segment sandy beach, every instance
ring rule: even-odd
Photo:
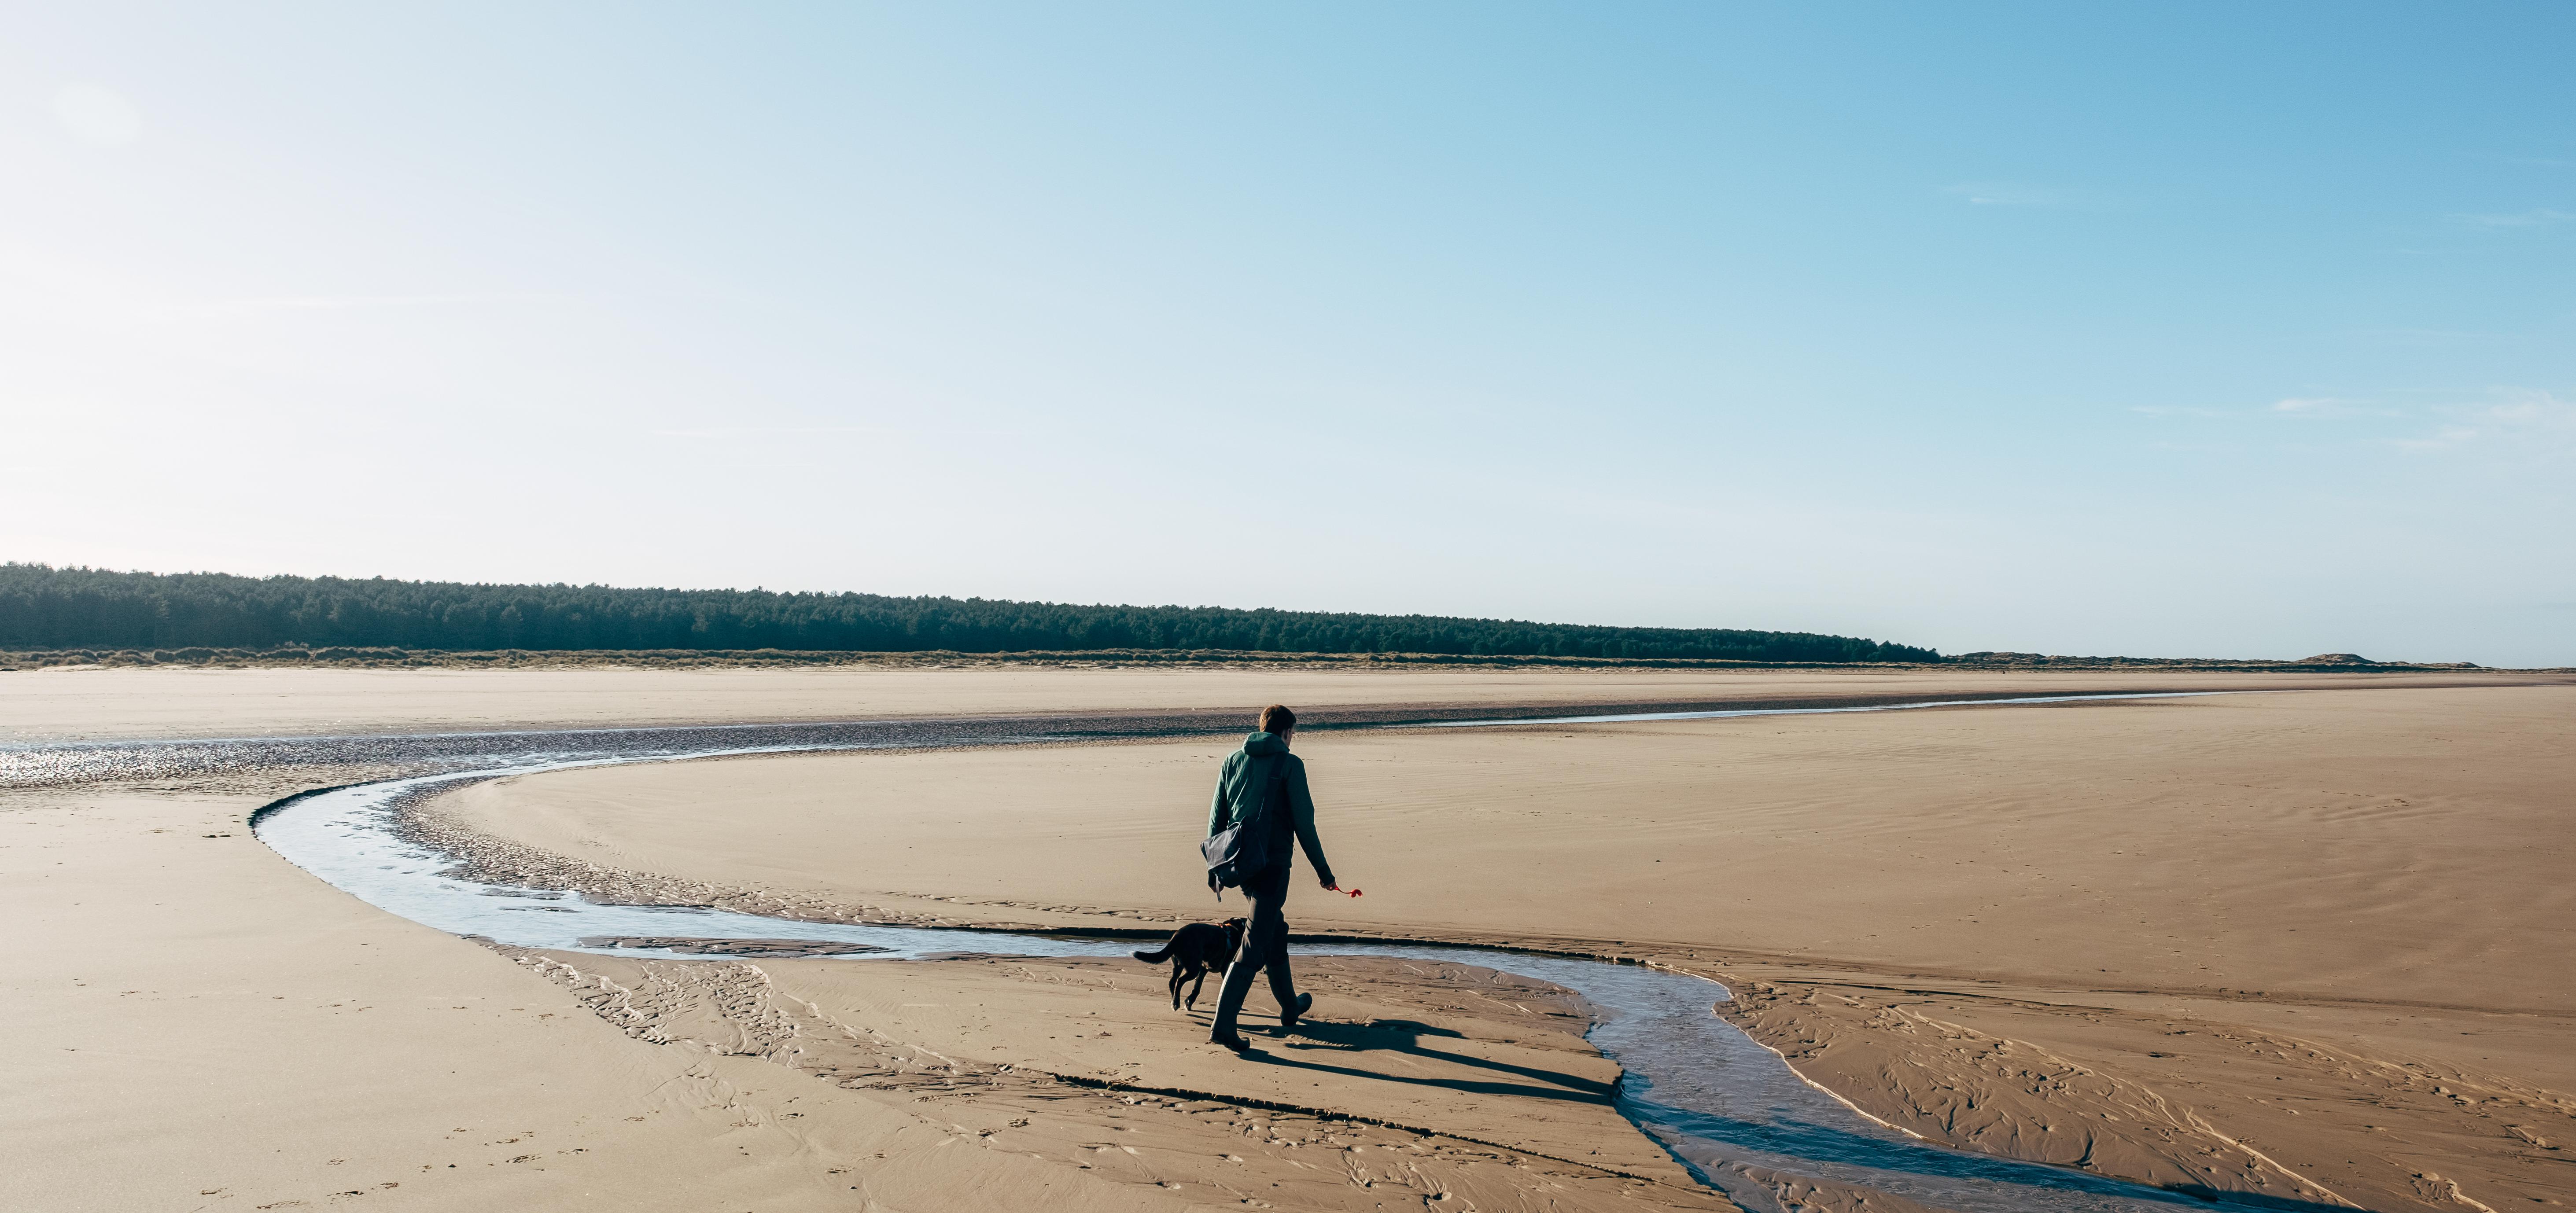
[[[2564,790],[2576,775],[2576,685],[2528,677],[2461,689],[2365,675],[2290,693],[2024,708],[1302,736],[1335,865],[1359,901],[1299,889],[1291,919],[1304,932],[1513,944],[1646,958],[1727,982],[1730,1017],[1861,1109],[1934,1140],[2169,1185],[2371,1208],[2496,1209],[2568,1200],[2558,1147],[2576,1132]],[[1724,1207],[1608,1105],[1615,1068],[1585,1045],[1580,1003],[1490,970],[1317,960],[1317,1053],[1266,1047],[1295,1066],[1248,1066],[1203,1045],[1204,1023],[1169,1010],[1157,969],[1108,961],[659,961],[491,948],[388,916],[286,865],[242,827],[249,810],[302,784],[291,770],[261,785],[88,785],[7,793],[0,863],[22,942],[5,980],[20,1014],[0,1162],[33,1208],[480,1207],[1005,1208],[1402,1207]],[[760,758],[564,771],[478,785],[423,805],[420,826],[488,869],[639,898],[736,902],[807,917],[1140,930],[1216,915],[1190,859],[1220,741]],[[14,739],[279,733],[1321,703],[1570,703],[2169,685],[2177,675],[1533,675],[1067,671],[872,675],[106,671],[0,678],[0,723]],[[2270,676],[2205,675],[2209,690],[2282,685]]]
[[[1084,712],[1229,710],[1276,701],[1323,706],[1667,703],[1681,701],[1860,701],[1937,694],[2057,694],[2095,691],[2489,684],[2515,676],[2489,673],[2199,673],[2186,671],[1870,670],[1645,671],[1614,668],[1466,670],[1429,666],[1355,671],[1345,666],[1320,669],[1151,667],[1098,669],[1011,668],[807,670],[792,669],[415,671],[352,669],[44,669],[0,677],[0,743],[57,740],[345,734],[514,728],[566,728]]]
[[[192,4],[22,4],[5,27],[0,316],[0,1213],[2576,1213],[2576,171],[2567,118],[2576,6],[1737,5]]]

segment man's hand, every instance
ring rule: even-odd
[[[1328,891],[1339,891],[1337,881],[1329,874],[1319,874],[1318,879],[1320,887]]]

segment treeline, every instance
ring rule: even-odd
[[[0,649],[374,647],[422,650],[788,650],[891,653],[1197,649],[1321,653],[1385,653],[1812,662],[1926,662],[1941,660],[1931,649],[1821,634],[1723,629],[1628,628],[1442,617],[1188,607],[1099,606],[936,597],[459,583],[127,572],[0,563]]]

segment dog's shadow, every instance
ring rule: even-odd
[[[1501,1095],[1606,1104],[1613,1098],[1613,1084],[1553,1070],[1516,1064],[1434,1047],[1426,1040],[1465,1040],[1463,1033],[1410,1020],[1378,1019],[1355,1024],[1307,1019],[1283,1036],[1261,1038],[1261,1046],[1243,1056],[1267,1064],[1406,1084],[1438,1087],[1473,1094]],[[1339,1054],[1355,1062],[1370,1053],[1392,1053],[1494,1074],[1491,1078],[1448,1077],[1402,1074],[1324,1061],[1318,1054]]]

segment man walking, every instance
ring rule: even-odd
[[[1267,969],[1272,994],[1279,1003],[1282,1029],[1291,1028],[1312,1004],[1312,995],[1296,993],[1290,971],[1284,910],[1293,856],[1290,837],[1303,847],[1324,890],[1338,887],[1319,842],[1313,820],[1314,810],[1302,761],[1289,752],[1297,718],[1289,708],[1275,704],[1261,710],[1256,731],[1223,763],[1212,804],[1207,835],[1212,838],[1237,822],[1266,817],[1270,828],[1268,865],[1239,882],[1254,906],[1241,950],[1225,974],[1210,1040],[1241,1053],[1251,1044],[1237,1032],[1237,1017],[1257,972]]]

